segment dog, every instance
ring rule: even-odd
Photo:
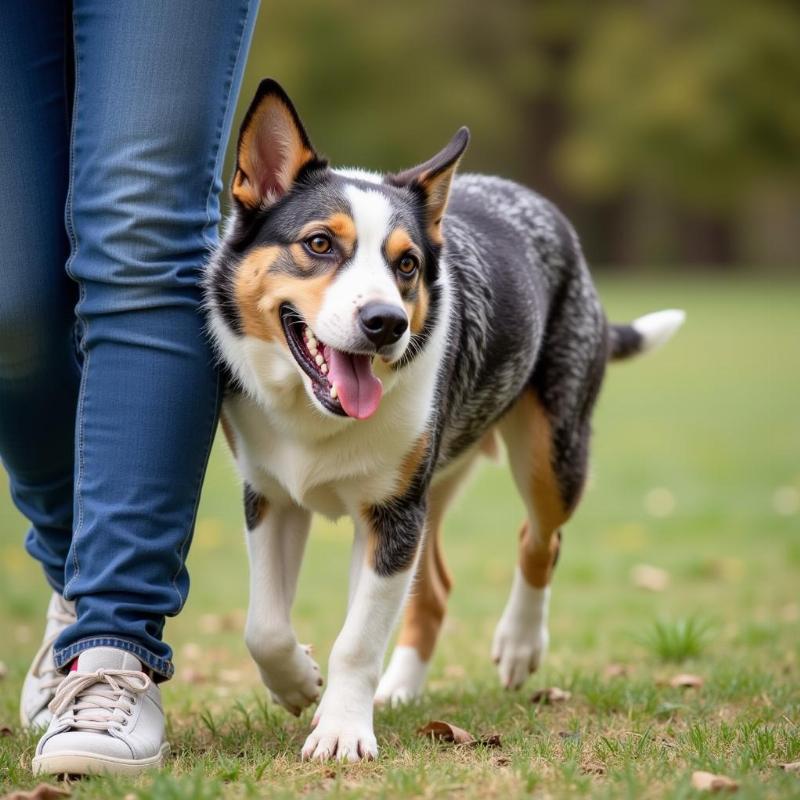
[[[205,276],[209,329],[229,382],[222,409],[222,426],[244,482],[244,506],[251,573],[245,642],[273,699],[296,715],[319,699],[323,680],[309,648],[298,643],[289,618],[312,514],[352,517],[355,529],[346,620],[330,654],[328,682],[301,753],[304,759],[370,760],[379,752],[373,730],[373,702],[405,702],[419,695],[441,626],[451,582],[439,543],[445,511],[476,459],[502,439],[527,515],[519,537],[519,556],[508,601],[493,638],[492,653],[503,685],[514,690],[537,668],[548,645],[547,621],[551,579],[559,552],[562,528],[576,508],[586,479],[591,415],[608,361],[632,356],[664,343],[685,318],[680,310],[655,312],[626,325],[608,325],[573,228],[553,205],[529,189],[497,177],[455,174],[470,137],[463,127],[439,153],[412,169],[384,175],[356,169],[332,169],[313,147],[293,104],[276,81],[262,81],[241,126],[231,190],[233,210]],[[399,642],[381,679],[385,649],[405,603]]]

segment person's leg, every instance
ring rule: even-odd
[[[54,638],[75,619],[74,607],[63,599],[64,567],[71,540],[75,408],[78,394],[79,374],[73,335],[76,287],[63,270],[69,249],[64,222],[64,208],[67,191],[71,66],[68,43],[72,27],[60,0],[39,3],[36,15],[20,0],[0,5],[0,252],[2,256],[3,289],[0,293],[0,452],[15,504],[31,524],[25,546],[38,559],[53,590],[44,637],[23,684],[20,701],[20,716],[23,726],[46,726],[50,718],[48,706],[62,677],[55,671],[52,655]]]
[[[156,3],[147,0],[74,0],[73,26],[76,63],[68,226],[73,244],[68,270],[81,287],[77,312],[81,333],[82,375],[76,423],[75,518],[64,595],[76,602],[78,618],[56,641],[55,660],[59,667],[73,664],[52,702],[53,718],[36,751],[32,766],[36,773],[134,772],[161,764],[167,751],[159,689],[151,679],[172,675],[171,650],[162,639],[165,617],[178,613],[186,598],[189,583],[184,561],[193,530],[200,489],[217,419],[219,380],[204,329],[199,281],[202,265],[217,236],[221,165],[256,12],[257,0],[229,0],[225,3],[184,0]]]
[[[26,543],[28,551],[42,563],[48,581],[59,594],[64,587],[64,566],[71,541],[74,425],[79,376],[73,333],[76,287],[63,271],[69,249],[63,218],[68,174],[69,108],[66,87],[66,22],[63,3],[49,0],[32,13],[29,4],[20,0],[0,6],[0,239],[3,283],[0,293],[0,454],[8,474],[14,502],[32,525]]]
[[[77,416],[74,533],[66,570],[65,597],[76,601],[78,619],[56,642],[55,663],[62,668],[90,647],[109,646],[128,651],[159,677],[171,676],[171,649],[161,640],[165,616],[176,615],[185,601],[189,584],[184,562],[192,534],[203,475],[217,419],[219,382],[204,330],[199,282],[201,267],[217,235],[221,165],[257,8],[256,0],[230,0],[225,3],[184,0],[156,3],[145,0],[75,0],[73,18],[76,71],[70,190],[66,215],[73,246],[68,270],[81,287],[77,313],[81,329],[82,379]]]

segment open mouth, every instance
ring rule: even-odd
[[[337,415],[365,419],[375,414],[382,396],[382,383],[373,373],[372,366],[374,355],[350,353],[333,348],[317,339],[314,333],[294,307],[285,302],[280,309],[280,316],[290,351],[304,373],[311,379],[314,395],[324,408]]]

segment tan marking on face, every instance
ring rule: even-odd
[[[355,249],[357,238],[355,222],[349,215],[342,212],[337,212],[329,217],[311,221],[302,227],[299,237],[304,240],[319,232],[327,232],[335,239],[335,243],[342,252],[345,259],[351,257]]]
[[[417,295],[413,302],[403,302],[410,321],[410,328],[412,333],[417,334],[421,332],[427,319],[429,308],[429,294],[427,286],[420,280],[418,280]]]
[[[287,302],[294,306],[313,329],[324,299],[324,295],[335,275],[334,270],[312,277],[296,277],[276,272],[272,268],[276,260],[285,249],[277,246],[265,246],[252,251],[239,265],[235,285],[235,295],[245,334],[267,341],[285,341],[279,311],[282,303]]]
[[[304,145],[290,111],[282,102],[273,97],[267,97],[251,117],[246,128],[242,133],[237,155],[237,167],[231,190],[234,197],[245,206],[256,208],[265,202],[271,202],[276,198],[266,197],[260,180],[266,170],[262,148],[273,145],[275,138],[283,144],[283,160],[274,178],[284,192],[288,190],[304,165],[314,158],[314,153]]]
[[[222,412],[220,415],[220,424],[227,443],[234,457],[237,455],[236,444],[236,438],[234,429],[226,415]]]
[[[408,252],[411,252],[419,258],[421,257],[419,250],[414,243],[409,234],[404,228],[394,228],[386,240],[385,249],[387,258],[392,265],[403,255]]]
[[[310,272],[318,264],[315,258],[307,252],[306,248],[300,243],[292,243],[289,247],[292,259],[299,268]]]
[[[402,275],[398,272],[398,282],[401,289],[411,290],[416,286],[416,298],[412,301],[404,300],[404,305],[409,321],[411,332],[417,335],[423,328],[427,317],[429,306],[429,292],[418,272],[411,280],[404,280]],[[385,247],[387,259],[392,266],[405,254],[410,252],[422,262],[422,255],[406,230],[402,228],[395,228],[387,238]]]

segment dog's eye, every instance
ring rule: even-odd
[[[418,258],[410,254],[407,254],[401,258],[398,263],[398,271],[406,278],[411,276],[415,273],[419,266]]]
[[[332,250],[332,244],[330,238],[324,235],[317,234],[306,240],[306,245],[314,254],[321,255],[331,254]]]

